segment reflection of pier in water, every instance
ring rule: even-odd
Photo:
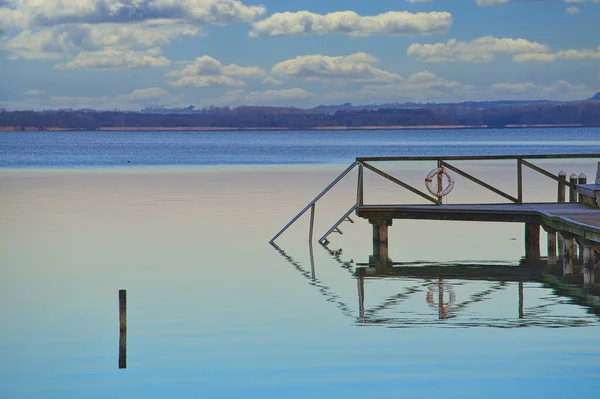
[[[553,307],[571,303],[586,307],[588,312],[600,317],[600,291],[594,287],[575,286],[555,273],[559,271],[551,267],[525,267],[500,262],[452,264],[432,263],[396,263],[381,267],[375,267],[364,264],[353,265],[354,261],[344,261],[341,257],[341,250],[332,250],[325,248],[342,269],[349,271],[357,283],[358,310],[354,311],[346,302],[327,285],[315,277],[318,272],[310,244],[310,272],[278,246],[273,245],[278,252],[318,289],[328,302],[335,303],[342,313],[362,325],[383,325],[393,327],[437,326],[458,327],[494,327],[503,328],[526,327],[572,327],[589,325],[599,321],[597,317],[565,315],[553,315]],[[494,295],[515,291],[513,316],[501,318],[475,314],[474,305],[488,303],[491,309],[496,307]],[[395,279],[403,283],[400,292],[378,299],[375,306],[365,305],[369,296],[378,295],[377,281]],[[528,290],[550,289],[556,297],[537,305],[527,305]],[[406,303],[416,301],[426,310],[421,312],[407,307]],[[472,290],[465,295],[466,287]],[[506,304],[502,301],[502,307],[506,308]]]

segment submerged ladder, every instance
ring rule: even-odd
[[[354,162],[349,166],[338,176],[322,191],[285,226],[268,242],[272,245],[274,245],[275,240],[279,237],[291,226],[310,209],[310,221],[308,241],[312,243],[313,239],[315,210],[316,204],[320,199],[351,172],[355,167],[359,167],[359,182],[362,182],[362,164],[358,162]],[[333,225],[318,241],[321,245],[326,246],[329,242],[327,239],[330,234],[335,233],[343,234],[339,227],[344,221],[355,222],[350,218],[350,214],[356,210],[359,205],[359,198],[362,198],[362,185],[359,183],[356,203],[339,219]]]

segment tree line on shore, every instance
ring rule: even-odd
[[[410,108],[348,109],[331,112],[321,112],[317,109],[306,110],[292,107],[268,107],[248,106],[231,108],[227,107],[212,107],[208,109],[186,113],[161,113],[114,111],[74,110],[40,111],[14,111],[0,110],[0,126],[17,130],[73,129],[86,130],[121,128],[249,128],[290,129],[382,127],[391,126],[475,126],[504,127],[514,125],[563,125],[600,126],[600,101],[583,101],[585,102],[514,105],[488,107],[466,106],[458,104],[432,105]]]

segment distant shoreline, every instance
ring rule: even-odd
[[[263,127],[164,127],[157,126],[153,127],[107,127],[92,129],[44,127],[40,128],[36,127],[26,127],[22,128],[13,126],[0,126],[0,131],[8,132],[21,131],[45,131],[49,132],[64,131],[300,131],[322,131],[326,130],[345,131],[394,130],[440,130],[444,129],[451,130],[480,129],[505,129],[528,128],[570,128],[593,127],[600,127],[595,125],[573,124],[532,124],[530,125],[505,125],[501,126],[479,125],[421,125],[407,126],[403,125],[385,126],[326,126],[307,128]]]

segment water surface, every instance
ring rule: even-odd
[[[122,144],[117,154],[136,153],[140,165],[117,167],[115,153],[95,156],[84,139],[71,150],[34,140],[29,152],[17,137],[0,135],[3,152],[10,143],[11,155],[0,159],[6,169],[0,171],[0,359],[0,398],[237,397],[419,397],[434,395],[452,398],[593,396],[600,390],[600,320],[594,310],[546,283],[397,277],[358,279],[355,272],[371,255],[371,225],[359,219],[342,224],[343,235],[332,236],[329,251],[317,244],[313,249],[314,263],[307,242],[309,221],[304,217],[278,240],[279,252],[267,241],[338,173],[363,147],[385,156],[396,147],[382,145],[380,134],[402,146],[394,132],[352,133],[346,143],[341,132],[323,133],[306,156],[310,165],[284,165],[297,149],[311,146],[308,136],[296,147],[288,143],[286,134],[310,135],[314,132],[263,133],[280,139],[280,145],[256,145],[256,165],[219,165],[151,168],[147,165],[175,165],[186,145],[197,150],[201,134],[171,133],[134,133],[130,145]],[[390,230],[390,258],[413,265],[466,263],[517,267],[523,254],[523,227],[517,224],[396,221]],[[481,151],[534,151],[535,141],[505,137],[506,131],[488,131],[489,138],[445,138],[457,154]],[[334,189],[317,207],[316,234],[324,232],[354,201],[356,182],[354,175]],[[598,131],[583,129],[549,134],[547,141],[582,145],[549,144],[557,152],[598,151]],[[219,133],[206,134],[209,155],[217,159],[243,159],[232,163],[254,163],[245,157],[253,143],[218,142]],[[369,202],[414,201],[412,197],[372,175],[365,183]],[[128,289],[127,369],[118,369],[119,332],[117,290]],[[514,168],[511,163],[483,164],[476,169],[507,189],[514,189]],[[406,166],[383,165],[406,180],[419,183],[431,164]],[[535,198],[554,195],[555,184],[527,176],[532,184],[525,194]],[[465,198],[494,199],[460,181],[449,200],[459,202]],[[432,139],[418,145],[421,134],[436,136],[438,131],[408,134],[414,154],[432,154]],[[595,172],[594,160],[566,164],[568,171]],[[90,133],[94,147],[126,134]],[[191,136],[173,151],[160,140]],[[440,314],[438,287],[443,286],[443,302],[453,302]],[[157,163],[143,162],[146,153],[159,156]],[[559,163],[546,164],[551,171],[565,166]],[[340,154],[334,145],[349,151]],[[367,133],[378,139],[370,142]]]

